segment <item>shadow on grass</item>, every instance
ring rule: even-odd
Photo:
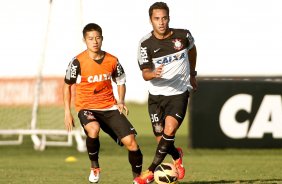
[[[228,184],[232,183],[237,184],[249,184],[256,183],[271,184],[275,184],[282,183],[282,179],[256,179],[252,180],[227,180],[211,181],[199,181],[183,182],[179,182],[179,184]]]

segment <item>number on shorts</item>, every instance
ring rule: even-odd
[[[159,121],[159,117],[158,119],[157,114],[151,114],[151,121],[154,122],[158,122]]]

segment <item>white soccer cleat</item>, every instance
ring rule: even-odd
[[[92,183],[98,183],[100,178],[100,168],[91,168],[90,174],[89,177],[89,182]]]

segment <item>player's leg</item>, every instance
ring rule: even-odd
[[[189,94],[188,90],[184,93],[179,95],[171,96],[167,98],[166,112],[165,127],[164,134],[171,135],[175,135],[178,129],[181,125],[184,119],[186,113],[189,95]],[[185,169],[182,162],[183,152],[181,148],[176,148],[174,144],[173,144],[169,150],[168,152],[172,157],[174,161],[174,165],[175,165],[178,171],[179,175],[178,179],[183,179],[185,175]]]
[[[178,121],[173,117],[171,116],[167,116],[165,120],[165,124],[164,135],[166,135],[173,136],[173,139],[176,137],[174,136],[177,130],[179,125]],[[175,160],[179,158],[180,156],[178,152],[176,147],[175,147],[174,143],[173,143],[167,153],[172,156],[173,159]]]
[[[185,91],[185,93],[168,97],[149,95],[148,106],[149,112],[154,133],[157,139],[158,143],[154,159],[147,171],[146,171],[139,177],[137,179],[135,183],[146,183],[147,179],[151,177],[155,169],[164,159],[167,154],[171,154],[175,161],[175,166],[179,169],[180,175],[179,179],[184,178],[185,170],[182,164],[182,154],[178,153],[183,150],[174,147],[175,134],[177,130],[181,124],[184,118],[186,112],[189,93]]]
[[[155,168],[163,161],[167,154],[170,148],[174,141],[174,137],[172,137],[168,134],[166,135],[164,134],[165,126],[164,127],[165,118],[166,98],[162,98],[164,96],[152,95],[150,93],[148,101],[148,106],[149,114],[151,118],[151,122],[154,135],[155,135],[158,142],[158,146],[157,146],[154,158],[151,164],[148,168],[149,171],[154,172]]]
[[[100,124],[102,130],[110,136],[119,146],[123,146],[123,143],[118,139],[117,135],[113,132],[111,128],[109,128],[106,124],[102,123],[104,124]]]
[[[85,110],[81,110],[78,114],[81,124],[87,136],[86,139],[86,146],[88,154],[91,164],[89,179],[90,182],[96,183],[99,181],[100,177],[100,168],[98,158],[99,160],[99,155],[100,145],[99,136],[100,126],[97,120],[94,115],[93,111]]]
[[[173,141],[172,146],[171,144],[169,151],[168,149],[168,154],[170,154],[172,156],[174,164],[178,172],[178,179],[183,179],[185,175],[185,169],[183,165],[182,156],[183,158],[183,152],[181,148],[176,148]],[[165,122],[165,126],[164,135],[170,135],[173,140],[175,139],[175,135],[179,125],[178,125],[179,123],[175,118],[171,116],[167,116]]]
[[[105,115],[99,116],[99,120],[101,120],[100,124],[104,127],[108,127],[109,130],[111,130],[110,132],[114,133],[122,143],[128,150],[128,155],[129,163],[131,164],[133,177],[140,175],[142,168],[143,156],[135,138],[135,135],[137,135],[137,133],[132,125],[124,115],[125,114],[119,114],[121,113],[117,110],[113,110],[111,111],[101,112]],[[101,124],[105,124],[107,126],[105,126]]]
[[[162,132],[163,132],[158,144],[153,161],[149,167],[148,170],[153,172],[158,165],[162,162],[169,151],[174,147],[175,133],[178,127],[178,123],[177,120],[172,117],[168,116],[165,119],[165,126]],[[157,132],[154,130],[155,135],[159,137]]]
[[[149,94],[148,105],[149,117],[150,115],[151,121],[152,129],[158,143],[153,161],[146,171],[142,172],[142,173],[139,177],[135,178],[133,183],[137,184],[150,183],[154,181],[154,175],[153,173],[155,169],[164,159],[167,153],[166,148],[167,145],[164,146],[164,141],[161,141],[164,128],[163,110],[159,96]],[[160,152],[158,151],[161,150]]]
[[[161,138],[158,144],[155,155],[153,161],[149,167],[146,171],[142,173],[143,174],[134,180],[134,184],[152,183],[154,180],[154,171],[158,165],[162,163],[169,150],[170,150],[174,143],[174,135],[168,135],[164,133]]]
[[[87,133],[86,141],[86,145],[89,157],[91,161],[91,167],[94,168],[99,168],[98,157],[100,147],[99,134],[100,127],[98,122],[97,121],[93,121],[84,126],[84,128]]]
[[[133,178],[134,178],[138,177],[141,173],[142,169],[143,157],[142,153],[138,145],[134,134],[130,134],[121,139],[122,143],[124,144],[128,151],[128,158],[130,165],[131,163]]]
[[[163,134],[158,144],[155,154],[154,158],[151,164],[146,171],[143,172],[139,177],[135,178],[133,183],[135,184],[152,183],[154,180],[154,171],[157,166],[162,163],[170,148],[174,143],[174,136],[170,136],[165,134]]]
[[[179,157],[179,153],[176,147],[175,146],[174,144],[171,148],[170,150],[169,148],[168,154],[172,156],[174,160],[178,159]],[[158,144],[159,143],[162,137],[161,134],[160,136],[156,136],[156,140]]]
[[[172,156],[173,160],[177,160],[184,155],[183,154],[183,153],[181,148],[176,148],[174,144],[173,144],[170,149],[169,149],[167,153]],[[156,136],[156,139],[158,143],[159,143],[162,137],[163,136]]]

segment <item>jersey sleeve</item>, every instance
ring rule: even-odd
[[[114,82],[118,85],[120,85],[125,84],[126,80],[126,77],[125,72],[122,66],[118,60],[117,63],[116,70],[114,70],[112,77]]]
[[[65,83],[70,84],[72,84],[77,83],[77,82],[79,79],[81,75],[80,63],[79,62],[75,57],[69,64],[67,69],[66,71],[65,80],[64,78]]]
[[[186,37],[188,45],[188,50],[190,50],[194,45],[195,40],[194,39],[192,35],[189,30],[187,30],[187,34]]]
[[[145,42],[140,42],[139,44],[137,56],[138,57],[138,61],[139,67],[141,70],[147,68],[153,68],[153,65],[151,55],[149,49],[149,47],[148,46],[143,43]]]

